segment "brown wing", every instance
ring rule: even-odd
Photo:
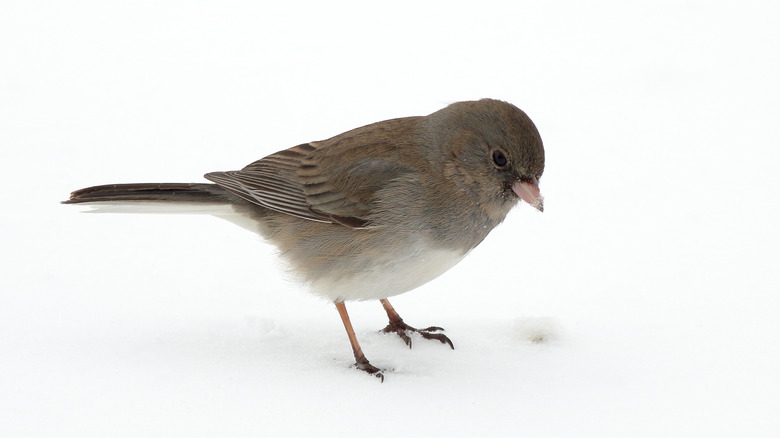
[[[239,171],[215,172],[206,174],[205,178],[212,181],[248,201],[278,211],[306,219],[324,222],[335,222],[326,214],[312,210],[296,172],[301,166],[302,159],[315,148],[307,143],[285,150],[281,151],[254,162]]]
[[[304,144],[275,153],[252,163],[239,171],[208,173],[205,177],[246,200],[270,209],[305,219],[328,223],[336,223],[355,228],[364,228],[370,226],[370,213],[375,205],[377,192],[390,181],[413,171],[413,167],[404,163],[409,157],[399,152],[408,146],[408,125],[413,125],[416,118],[406,118],[377,123],[353,130],[325,141]]]

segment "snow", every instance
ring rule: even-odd
[[[6,5],[0,17],[0,131],[4,208],[0,221],[0,436],[600,436],[780,436],[780,276],[778,272],[780,66],[778,8],[772,2],[484,2],[466,7],[451,3],[394,3],[393,7],[340,3],[266,5],[259,2],[26,2]],[[390,301],[410,326],[444,326],[456,349],[416,337],[411,350],[397,337],[377,333],[387,323],[379,302],[347,305],[364,351],[373,364],[386,370],[384,383],[351,368],[352,352],[334,307],[291,283],[271,248],[246,230],[205,214],[82,214],[85,208],[58,204],[71,190],[100,183],[198,181],[205,172],[236,169],[271,152],[382,119],[431,113],[450,102],[483,97],[503,98],[523,108],[537,124],[547,147],[547,169],[541,182],[545,213],[521,206],[460,264],[436,280]]]

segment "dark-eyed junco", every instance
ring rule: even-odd
[[[427,116],[394,119],[367,125],[325,140],[302,144],[273,154],[252,163],[239,171],[213,172],[204,176],[215,184],[184,183],[103,185],[74,191],[65,203],[140,201],[168,203],[229,204],[241,217],[252,219],[257,232],[274,245],[301,280],[308,284],[313,292],[335,302],[350,339],[358,368],[383,379],[383,374],[366,359],[356,339],[344,303],[348,301],[379,299],[390,320],[384,332],[395,332],[411,347],[410,332],[453,346],[438,326],[419,330],[405,324],[386,298],[414,289],[450,269],[483,240],[521,199],[541,211],[542,201],[538,185],[545,163],[543,144],[536,127],[524,112],[509,103],[490,99],[454,103]]]

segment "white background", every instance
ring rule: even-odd
[[[774,2],[477,2],[465,7],[454,2],[294,3],[271,7],[252,1],[156,1],[5,2],[0,13],[0,139],[3,213],[0,222],[0,433],[4,436],[620,436],[778,436],[780,432],[780,277],[778,273],[780,162],[780,15]],[[411,351],[396,337],[376,333],[387,322],[378,302],[348,305],[365,352],[375,365],[387,369],[385,383],[350,368],[353,358],[336,310],[286,278],[269,245],[242,229],[210,216],[83,214],[84,208],[57,204],[72,190],[90,185],[121,182],[198,182],[207,171],[235,169],[274,151],[383,119],[434,112],[452,101],[496,97],[521,106],[537,124],[547,147],[547,167],[541,186],[547,202],[543,215],[523,204],[460,265],[433,282],[392,301],[410,325],[444,325],[456,350],[417,338]]]

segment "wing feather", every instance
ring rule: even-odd
[[[395,144],[412,123],[408,118],[386,121],[356,129],[322,142],[307,143],[277,152],[250,164],[238,171],[214,172],[204,175],[208,179],[250,202],[279,212],[314,221],[338,224],[353,228],[371,227],[370,215],[376,204],[378,193],[389,181],[414,171],[414,167],[404,162],[408,157],[400,151],[402,145]]]

